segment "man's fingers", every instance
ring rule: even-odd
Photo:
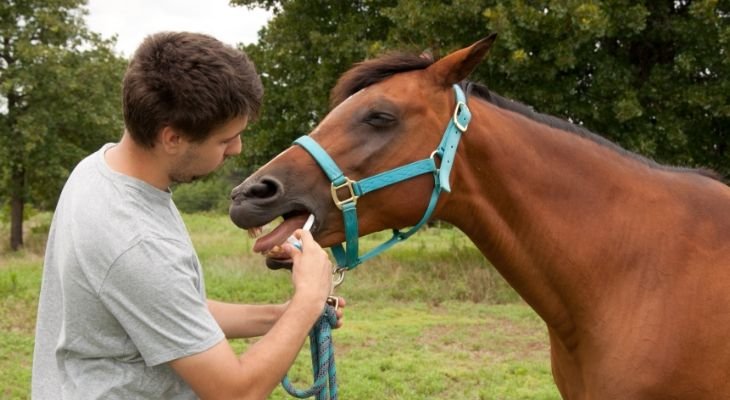
[[[294,236],[299,239],[302,243],[303,246],[308,246],[312,243],[314,242],[311,232],[302,229],[298,229],[294,232]]]
[[[301,250],[300,250],[294,246],[288,243],[286,243],[281,245],[282,250],[293,260],[295,260],[295,257],[299,257],[301,254]]]

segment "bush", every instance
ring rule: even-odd
[[[204,211],[224,211],[228,209],[229,200],[229,196],[232,186],[225,180],[218,176],[212,176],[209,178],[189,184],[178,185],[173,190],[173,198],[178,208],[181,212],[190,213]]]

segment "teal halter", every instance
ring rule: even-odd
[[[309,136],[298,137],[294,143],[304,148],[318,163],[331,182],[331,193],[336,206],[343,212],[346,242],[346,247],[341,243],[331,248],[339,268],[349,270],[411,236],[430,219],[442,190],[451,191],[449,179],[456,152],[461,136],[467,129],[471,116],[463,90],[456,83],[453,87],[457,103],[452,117],[449,121],[439,145],[430,157],[356,181],[345,176],[325,150]],[[358,245],[358,222],[356,208],[357,199],[368,193],[426,173],[432,173],[434,177],[434,188],[427,209],[419,222],[405,233],[395,229],[391,238],[364,255],[359,256]],[[340,199],[337,192],[346,188],[349,192],[349,198]],[[437,155],[442,160],[438,168],[434,159]]]

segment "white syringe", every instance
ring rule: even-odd
[[[286,241],[294,246],[301,251],[302,250],[302,246],[301,241],[295,238],[293,234],[292,235],[288,237]],[[314,214],[310,214],[303,226],[302,229],[306,231],[310,231],[313,225],[314,221]]]

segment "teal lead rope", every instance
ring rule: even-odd
[[[332,329],[336,326],[337,320],[334,306],[327,304],[322,315],[311,330],[309,334],[314,383],[308,390],[301,390],[294,388],[286,375],[281,382],[283,388],[291,395],[298,398],[305,398],[316,396],[317,400],[337,400],[337,391],[336,374],[334,356],[334,349],[332,341]]]

